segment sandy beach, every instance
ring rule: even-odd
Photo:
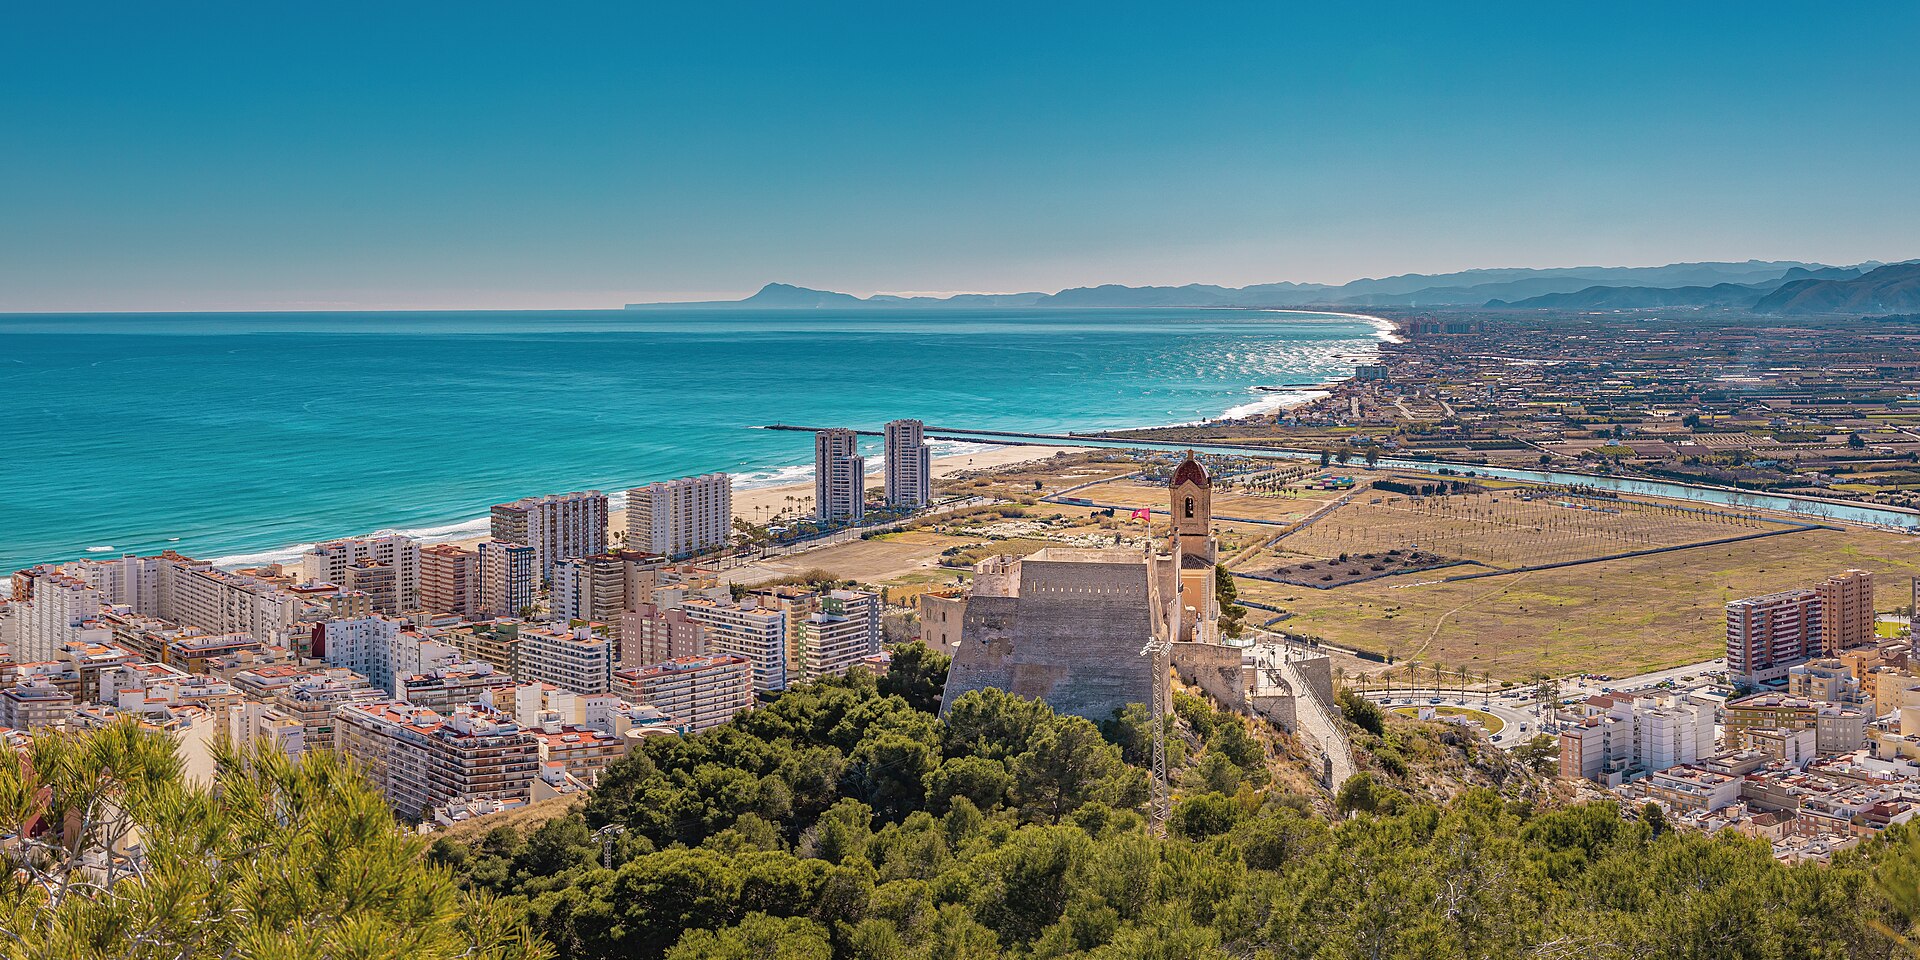
[[[784,512],[790,519],[810,513],[814,489],[811,481],[800,483],[754,488],[736,488],[733,492],[734,515],[752,522],[764,523]],[[1060,454],[1077,454],[1091,448],[1039,445],[998,446],[971,453],[935,458],[931,465],[931,474],[937,479],[972,470],[1000,467],[1045,459]],[[626,528],[624,510],[614,510],[610,512],[610,543],[618,543]],[[490,538],[484,535],[463,539],[446,541],[468,549]],[[878,469],[868,473],[870,485],[878,483],[882,475]]]

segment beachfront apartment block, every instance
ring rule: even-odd
[[[1820,639],[1822,652],[1827,656],[1833,656],[1842,650],[1868,645],[1876,642],[1873,576],[1869,572],[1853,569],[1828,579],[1814,588],[1821,605]]]
[[[788,684],[787,659],[788,618],[785,610],[764,606],[751,596],[740,602],[704,597],[687,598],[681,605],[688,619],[700,624],[708,652],[712,654],[738,656],[748,661],[752,668],[754,689],[764,691],[782,691]]]
[[[303,554],[301,560],[302,575],[308,580],[335,584],[344,590],[356,590],[368,594],[373,610],[384,613],[395,614],[420,608],[423,550],[413,538],[395,534],[372,537],[341,539],[318,544]]]
[[[753,666],[745,658],[729,655],[678,657],[655,665],[618,671],[615,676],[614,691],[634,703],[656,707],[667,715],[687,733],[696,733],[724,723],[755,704]]]
[[[820,594],[812,613],[798,621],[796,659],[802,680],[811,682],[827,676],[842,676],[852,666],[881,651],[880,596],[868,592],[836,589]]]
[[[246,633],[268,645],[287,646],[294,624],[305,603],[299,596],[258,578],[216,569],[210,562],[181,559],[161,566],[158,610],[138,611],[214,633]]]
[[[608,637],[584,625],[572,627],[558,623],[546,626],[522,626],[519,631],[518,660],[518,679],[524,682],[546,683],[577,694],[600,694],[608,691],[617,654],[614,642]]]
[[[836,428],[816,431],[815,490],[815,517],[821,524],[859,523],[864,517],[865,493],[865,461],[858,451],[858,437],[853,430]]]
[[[56,651],[69,643],[89,639],[106,639],[111,633],[98,619],[102,613],[100,592],[84,579],[52,567],[42,567],[22,572],[30,579],[23,587],[21,574],[15,574],[17,620],[12,631],[16,639],[12,657],[19,662],[52,660]]]
[[[1784,678],[1788,668],[1818,654],[1822,640],[1822,603],[1815,590],[1799,589],[1733,601],[1726,605],[1726,660],[1729,679],[1755,685]]]
[[[337,749],[358,761],[400,818],[423,818],[435,807],[466,798],[516,799],[529,797],[541,764],[538,739],[505,714],[463,707],[445,715],[400,701],[341,704],[336,713]]]
[[[629,549],[676,559],[724,547],[730,542],[733,516],[731,477],[724,472],[648,484],[628,491],[626,505],[626,542]]]
[[[889,422],[884,426],[884,476],[885,496],[888,507],[918,509],[928,506],[932,499],[930,447],[925,440],[923,423],[916,419],[902,419]]]
[[[550,619],[590,621],[605,625],[613,637],[618,638],[622,625],[621,616],[630,609],[629,594],[641,592],[641,587],[633,581],[646,575],[661,560],[656,556],[636,551],[619,551],[584,557],[569,558],[555,564],[549,599]]]
[[[480,568],[480,614],[494,616],[516,616],[533,604],[535,579],[537,572],[537,553],[533,547],[509,541],[494,540],[480,543],[477,550]]]
[[[477,552],[446,544],[437,544],[420,549],[419,578],[419,609],[436,612],[446,612],[466,616],[478,614],[480,607],[480,561]]]
[[[492,539],[533,548],[536,582],[544,585],[551,577],[554,565],[562,559],[594,555],[605,551],[608,528],[608,497],[600,491],[591,490],[523,499],[492,506],[490,517]]]

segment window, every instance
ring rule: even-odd
[[[1184,510],[1184,516],[1190,519],[1195,516],[1195,507],[1194,500],[1191,496],[1185,497]]]

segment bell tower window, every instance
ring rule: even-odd
[[[1195,506],[1193,497],[1187,496],[1184,502],[1184,517],[1190,519],[1195,516],[1194,510]]]

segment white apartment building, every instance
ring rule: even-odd
[[[753,666],[744,658],[726,655],[680,657],[648,667],[618,671],[614,690],[634,703],[656,707],[667,715],[686,732],[695,733],[723,724],[739,713],[752,708],[754,701]]]
[[[478,545],[480,592],[479,613],[493,616],[518,616],[522,610],[533,603],[535,578],[537,570],[537,554],[533,547],[512,542],[493,540]]]
[[[816,432],[815,497],[815,516],[821,523],[859,523],[864,517],[865,489],[865,460],[858,452],[857,435],[849,429],[829,429]]]
[[[314,656],[328,665],[353,671],[390,696],[397,696],[400,682],[407,677],[449,664],[462,658],[457,648],[408,629],[402,621],[376,614],[367,616],[324,621],[314,624],[311,642]]]
[[[724,473],[710,474],[650,484],[628,490],[626,513],[627,526],[626,541],[629,549],[676,559],[726,546],[731,538],[733,514],[730,476]]]
[[[0,657],[11,660],[19,642],[20,621],[23,611],[21,605],[0,597]]]
[[[274,585],[248,576],[219,570],[206,561],[180,560],[164,563],[160,570],[159,607],[156,611],[138,611],[214,633],[246,633],[269,645],[287,646],[293,626],[303,605],[299,597]]]
[[[1605,712],[1589,716],[1561,734],[1560,772],[1564,779],[1588,779],[1611,787],[1644,772],[1656,772],[1675,766],[1699,762],[1715,753],[1713,706],[1683,696],[1618,694],[1606,699]]]
[[[884,445],[885,459],[884,476],[886,501],[889,506],[917,509],[927,506],[932,499],[930,446],[925,442],[923,422],[913,419],[889,421],[884,428]]]
[[[527,498],[491,507],[491,535],[493,540],[533,547],[537,582],[544,583],[551,578],[554,565],[562,559],[599,554],[605,552],[608,527],[608,497],[599,490]]]
[[[302,556],[302,573],[307,580],[334,584],[344,589],[363,589],[373,598],[373,609],[385,613],[400,613],[420,608],[422,549],[412,538],[400,535],[386,535],[377,537],[344,539],[318,544]],[[369,576],[356,572],[370,567],[386,568],[383,576]],[[384,589],[368,590],[366,582],[355,584],[356,580],[382,582]]]
[[[345,703],[337,711],[337,748],[361,763],[370,779],[382,789],[392,809],[401,817],[421,818],[434,808],[464,798],[529,798],[540,764],[538,740],[508,716],[462,707],[446,716],[401,702]]]
[[[788,683],[786,660],[787,615],[779,609],[764,607],[751,597],[740,603],[707,598],[689,598],[682,605],[688,619],[700,624],[709,654],[739,656],[751,663],[755,690],[774,691],[784,690]]]
[[[546,683],[579,694],[600,694],[609,689],[617,652],[614,642],[584,626],[568,629],[565,624],[553,624],[543,627],[523,626],[519,631],[518,661],[519,681]]]
[[[281,711],[301,724],[303,745],[310,750],[331,750],[336,748],[335,712],[342,704],[378,702],[386,699],[387,694],[372,686],[361,674],[341,668],[326,668],[309,674],[273,694],[272,702]]]
[[[162,568],[181,557],[155,556],[145,558],[130,554],[111,560],[83,560],[63,565],[62,569],[86,580],[99,591],[103,603],[128,605],[141,615],[156,616],[162,603],[160,597]]]
[[[880,598],[874,593],[835,589],[819,597],[814,612],[799,621],[797,633],[798,649],[796,658],[801,671],[801,679],[811,682],[826,676],[842,675],[857,662],[881,651]]]
[[[32,572],[31,596],[18,603],[18,623],[11,629],[18,639],[11,655],[15,662],[34,662],[52,660],[67,643],[90,639],[105,639],[111,632],[96,621],[102,614],[100,593],[84,579],[47,567]]]

